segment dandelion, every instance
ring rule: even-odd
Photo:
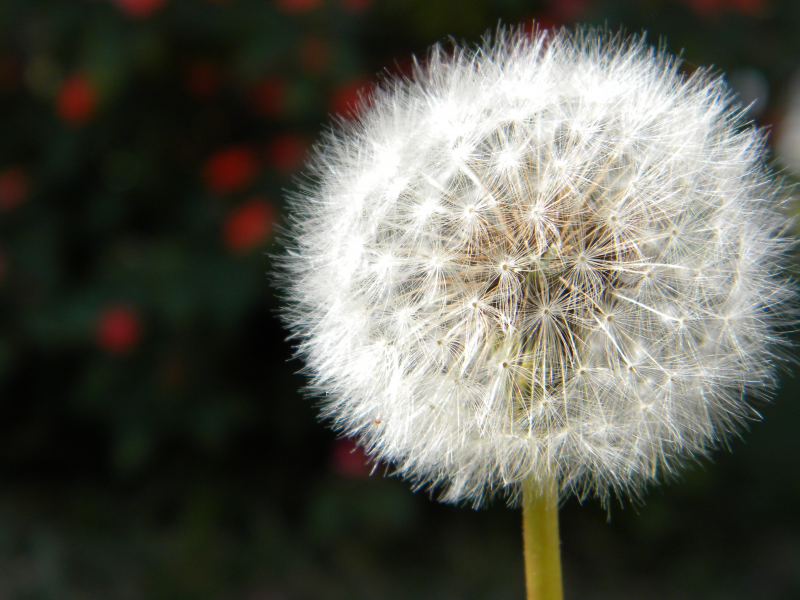
[[[783,273],[787,220],[777,209],[786,196],[765,165],[763,135],[746,122],[722,80],[704,71],[681,75],[677,60],[636,40],[589,31],[525,34],[501,29],[495,39],[474,50],[457,46],[451,55],[435,45],[424,65],[416,64],[412,79],[388,80],[356,119],[338,124],[317,148],[310,166],[310,183],[293,197],[293,229],[283,272],[289,301],[284,317],[294,333],[324,415],[344,434],[356,436],[370,456],[388,463],[418,486],[439,489],[443,501],[479,504],[500,493],[513,504],[524,498],[527,552],[558,560],[535,544],[557,545],[556,505],[559,498],[637,494],[650,483],[675,472],[683,461],[707,454],[756,413],[744,394],[763,398],[774,385],[778,328],[791,293]],[[539,584],[561,590],[559,581]]]

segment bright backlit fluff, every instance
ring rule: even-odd
[[[786,196],[765,165],[763,135],[746,123],[722,80],[702,71],[681,75],[676,60],[638,40],[589,31],[526,34],[504,30],[478,48],[433,49],[411,78],[387,80],[358,118],[336,125],[314,152],[306,185],[291,198],[292,226],[282,273],[287,299],[286,316],[325,416],[344,434],[357,436],[368,453],[422,487],[438,488],[444,500],[480,504],[499,491],[516,502],[522,480],[555,481],[562,496],[637,492],[690,457],[706,454],[755,414],[744,395],[765,396],[774,384],[775,350],[781,340],[777,330],[792,292],[783,271],[788,220],[778,210]]]

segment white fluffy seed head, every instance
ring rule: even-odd
[[[705,454],[755,413],[743,395],[763,395],[773,386],[777,326],[792,294],[783,272],[786,220],[777,209],[786,197],[765,167],[762,134],[744,123],[723,82],[703,72],[682,76],[674,59],[638,41],[591,32],[524,35],[501,29],[495,39],[474,50],[456,47],[451,55],[436,46],[411,80],[390,80],[373,96],[371,107],[354,121],[339,124],[318,147],[310,167],[311,183],[293,198],[293,226],[283,267],[289,307],[284,311],[326,416],[343,433],[357,436],[371,456],[390,463],[418,485],[440,488],[443,500],[480,503],[499,491],[516,501],[522,480],[557,480],[561,494],[635,493],[688,458]]]

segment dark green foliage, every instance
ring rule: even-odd
[[[313,401],[301,397],[302,380],[276,313],[279,304],[269,278],[284,190],[293,188],[303,154],[335,111],[345,111],[377,71],[408,72],[409,57],[450,36],[475,41],[501,19],[509,24],[536,17],[547,25],[581,22],[648,31],[650,41],[684,53],[688,66],[713,64],[727,72],[756,68],[770,87],[770,99],[758,118],[779,131],[800,57],[800,11],[794,2],[761,0],[538,1],[178,0],[1,0],[0,10],[0,598],[328,599],[343,598],[522,598],[523,577],[518,513],[499,506],[479,512],[436,504],[398,480],[366,475],[359,458],[316,421]],[[561,513],[567,598],[800,598],[800,461],[796,388],[788,374],[779,397],[742,444],[650,495],[642,507],[612,506],[610,525],[599,505],[568,502]]]

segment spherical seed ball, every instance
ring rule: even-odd
[[[723,81],[704,72],[682,76],[675,59],[638,41],[589,31],[524,34],[500,30],[495,39],[474,50],[456,47],[451,55],[436,46],[410,80],[389,80],[355,121],[339,123],[316,149],[307,186],[293,197],[293,226],[283,273],[289,303],[285,313],[326,416],[341,432],[357,436],[371,456],[394,464],[397,472],[422,486],[439,487],[443,500],[480,503],[499,491],[516,500],[522,480],[557,481],[561,494],[635,493],[689,457],[705,454],[754,413],[744,394],[764,395],[773,384],[777,326],[791,293],[782,272],[787,220],[777,210],[785,196],[765,166],[763,136],[744,121]]]

